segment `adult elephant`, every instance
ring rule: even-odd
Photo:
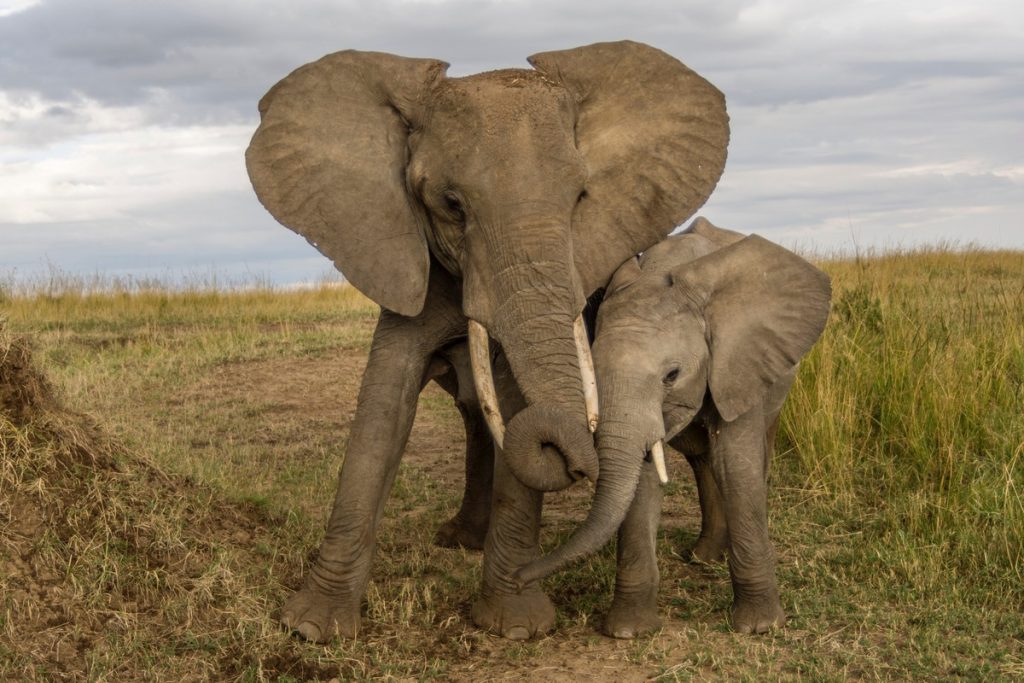
[[[509,579],[513,569],[538,556],[537,531],[542,492],[597,473],[581,371],[588,363],[577,320],[588,295],[603,285],[621,261],[657,242],[707,200],[724,167],[729,125],[722,93],[671,56],[637,42],[617,42],[533,55],[530,69],[511,69],[447,79],[445,62],[357,51],[338,52],[301,67],[274,86],[260,102],[261,121],[245,157],[257,197],[280,222],[305,237],[334,262],[350,282],[381,306],[333,508],[317,560],[302,586],[283,606],[282,621],[306,638],[319,641],[356,634],[374,549],[375,531],[411,427],[419,392],[438,352],[469,333],[477,363],[473,371],[497,444],[506,448],[495,461],[493,511],[486,543],[482,594],[473,610],[476,623],[513,638],[528,637],[553,625],[553,607],[535,584],[518,590]],[[501,408],[494,397],[486,333],[498,342],[507,363]]]

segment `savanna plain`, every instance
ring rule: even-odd
[[[280,630],[274,613],[313,559],[336,482],[377,310],[353,289],[328,285],[297,291],[84,280],[58,275],[32,283],[0,283],[0,680],[581,680],[995,680],[1024,679],[1024,253],[937,248],[816,260],[833,277],[833,307],[825,334],[804,362],[785,409],[772,468],[769,517],[788,626],[763,636],[734,635],[726,625],[731,594],[727,568],[688,563],[684,554],[700,530],[695,488],[685,460],[673,457],[659,541],[663,630],[634,641],[613,641],[595,630],[612,597],[614,547],[545,581],[560,614],[555,632],[530,642],[508,642],[474,628],[468,612],[480,581],[481,553],[433,546],[433,532],[457,510],[462,484],[462,421],[447,394],[432,385],[422,394],[411,438],[383,520],[359,639],[317,647]],[[583,518],[592,490],[579,485],[546,500],[542,543],[554,546]]]

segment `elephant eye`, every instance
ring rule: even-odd
[[[663,379],[663,383],[667,385],[673,384],[678,378],[680,372],[679,368],[674,368],[665,375]]]
[[[461,220],[464,218],[464,212],[462,204],[458,197],[454,193],[449,191],[444,193],[443,197],[447,210],[452,214]]]

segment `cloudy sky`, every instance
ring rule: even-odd
[[[595,0],[173,0],[0,0],[0,279],[30,278],[49,269],[171,279],[216,273],[226,280],[257,277],[283,283],[313,280],[330,271],[330,262],[264,212],[249,186],[242,155],[258,120],[256,102],[270,86],[297,66],[345,47],[446,60],[453,76],[518,65],[534,52],[631,37],[674,54],[726,93],[733,129],[726,174],[702,213],[718,224],[803,248],[827,251],[949,242],[1024,249],[1024,4],[1017,0],[695,0],[636,0],[614,4]]]

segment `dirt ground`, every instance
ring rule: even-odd
[[[87,673],[111,628],[125,632],[168,629],[160,588],[141,590],[127,582],[107,582],[102,595],[81,595],[58,565],[82,542],[127,544],[132,555],[142,556],[145,571],[166,573],[171,592],[192,590],[218,548],[229,548],[257,566],[266,560],[253,550],[277,520],[259,507],[225,501],[193,478],[167,474],[147,461],[119,452],[129,465],[121,467],[105,453],[118,450],[87,417],[60,408],[42,377],[31,378],[45,388],[46,404],[27,408],[68,431],[88,424],[90,445],[79,453],[102,452],[106,455],[80,462],[37,462],[18,481],[36,481],[4,499],[3,561],[10,617],[7,631],[19,634],[18,652],[41,658],[71,679]],[[178,420],[177,411],[199,411],[207,417],[189,430],[189,448],[200,452],[218,442],[259,444],[286,454],[270,466],[283,472],[315,454],[303,450],[303,443],[338,443],[351,424],[366,352],[342,348],[319,357],[292,357],[225,363],[165,399],[171,411],[156,421]],[[458,631],[468,635],[472,651],[447,661],[444,677],[453,680],[578,680],[583,672],[593,681],[643,680],[661,668],[640,662],[636,643],[615,641],[597,634],[588,616],[573,615],[551,634],[528,644],[513,644],[477,630],[468,617],[472,594],[465,594],[454,603],[435,607],[449,634]],[[444,497],[457,502],[464,482],[462,425],[448,395],[434,383],[426,388],[403,462],[405,479],[430,479]],[[411,501],[390,504],[380,534],[393,540],[382,545],[394,548],[388,564],[407,560],[395,554],[414,545],[400,538],[411,522],[418,534],[430,533],[445,518],[430,514],[431,505]],[[582,518],[591,491],[584,485],[547,498],[544,536],[550,542]],[[665,499],[665,534],[691,541],[696,531],[696,503],[681,459],[674,465],[676,479],[687,479],[682,491]],[[344,672],[287,654],[261,657],[260,666],[270,680],[277,675],[294,679],[344,677]],[[139,521],[149,500],[193,501],[177,509],[176,542],[161,542],[160,530],[144,523],[131,530],[110,528]],[[678,583],[722,584],[723,573],[671,560],[663,594],[668,603]],[[666,616],[661,647],[686,646],[699,632],[720,626]],[[321,525],[330,500],[290,501],[290,505]],[[480,552],[437,550],[451,555],[464,572],[479,572]],[[366,638],[393,637],[396,627],[367,618]],[[241,423],[216,417],[243,405],[252,419]],[[405,629],[405,636],[429,649],[436,635]],[[297,585],[300,576],[272,562],[269,570],[282,570],[284,584]],[[46,435],[59,451],[66,433]],[[572,580],[560,582],[560,593],[572,595]],[[113,503],[133,510],[118,519]],[[39,423],[26,415],[17,415],[22,424]],[[231,666],[214,669],[233,678]],[[374,581],[381,572],[382,558],[377,558]],[[361,671],[373,678],[372,667]]]
[[[341,349],[319,358],[285,358],[227,365],[215,371],[185,393],[184,400],[228,405],[256,397],[269,408],[260,415],[258,431],[252,436],[265,442],[291,434],[301,438],[349,427],[354,414],[359,383],[366,361],[365,352]],[[633,662],[636,642],[618,641],[599,635],[593,622],[582,628],[575,625],[572,638],[558,631],[541,640],[545,661],[510,665],[503,656],[491,657],[515,647],[498,637],[484,636],[480,647],[462,661],[452,663],[451,680],[517,680],[578,681],[583,673],[597,683],[645,680],[659,669]],[[462,425],[448,394],[435,383],[428,384],[421,397],[421,404],[403,460],[403,467],[437,483],[448,497],[458,499],[464,480]],[[662,514],[663,533],[680,545],[678,556],[666,559],[669,571],[663,572],[663,600],[666,604],[679,598],[675,586],[703,585],[701,600],[707,600],[711,589],[727,597],[728,579],[725,567],[704,567],[686,563],[681,556],[699,532],[699,509],[689,467],[678,453],[669,463],[675,482],[672,495],[666,496]],[[557,530],[563,533],[583,518],[593,489],[586,482],[563,492],[546,496],[542,536],[551,543]],[[663,610],[664,624],[659,647],[692,647],[693,641],[710,630],[723,630],[726,611],[720,611],[714,620],[696,623],[690,618],[674,618],[675,610]],[[423,510],[390,507],[380,533],[387,534],[396,516],[423,514]],[[451,606],[463,629],[476,630],[468,615],[469,595],[458,605]],[[304,511],[316,519],[326,516],[329,501],[317,501]],[[467,553],[471,562],[480,563],[480,552]],[[421,531],[433,535],[434,528]]]

